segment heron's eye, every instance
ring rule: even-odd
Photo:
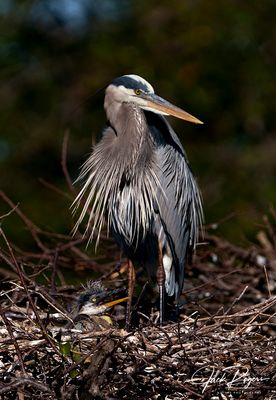
[[[136,95],[141,95],[141,93],[142,93],[140,89],[135,89],[135,91],[134,91]]]

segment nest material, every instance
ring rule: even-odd
[[[276,345],[275,341],[276,309],[276,243],[274,226],[265,219],[266,229],[258,234],[259,244],[246,249],[238,247],[216,236],[207,234],[205,238],[205,244],[200,246],[186,272],[186,283],[180,317],[176,322],[170,322],[161,327],[156,325],[156,313],[143,309],[143,296],[138,302],[135,313],[137,322],[129,333],[123,329],[121,305],[110,316],[111,320],[105,317],[98,316],[85,323],[75,324],[66,304],[72,304],[79,295],[76,288],[66,286],[60,268],[92,268],[103,273],[101,281],[107,286],[119,287],[126,285],[125,263],[116,264],[112,261],[104,264],[98,259],[92,261],[78,246],[83,240],[44,233],[27,220],[29,228],[38,248],[36,252],[26,253],[12,245],[2,231],[1,259],[10,269],[1,270],[7,279],[2,283],[0,305],[1,309],[0,330],[0,397],[4,399],[127,399],[131,396],[135,399],[276,399]],[[105,242],[115,260],[119,257],[112,244]],[[42,276],[47,282],[43,285],[37,283]],[[61,283],[56,286],[57,276]]]

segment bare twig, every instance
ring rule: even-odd
[[[11,258],[16,269],[18,273],[20,280],[23,286],[34,313],[41,328],[41,330],[45,339],[52,348],[57,352],[57,349],[54,342],[47,333],[45,328],[40,318],[39,314],[30,294],[26,284],[25,281],[21,268],[16,259],[12,249],[7,239],[5,234],[2,229],[1,227],[0,229],[0,233],[2,236],[6,244],[11,256]]]
[[[40,182],[47,188],[61,196],[66,198],[70,200],[71,201],[73,201],[73,196],[68,193],[63,191],[54,185],[48,182],[44,179],[43,178],[39,178],[39,182]]]
[[[16,339],[11,328],[11,325],[8,319],[5,314],[5,310],[1,310],[1,307],[0,309],[0,313],[7,328],[9,335],[12,340],[14,347],[15,347],[19,362],[22,372],[23,375],[26,375],[26,370],[25,370],[23,358]]]
[[[61,162],[63,173],[65,177],[68,187],[73,194],[75,195],[76,193],[76,191],[72,183],[72,181],[70,175],[68,171],[67,164],[67,156],[68,144],[69,136],[69,132],[68,128],[65,132],[63,140],[62,151],[62,157]]]
[[[271,293],[269,279],[267,269],[265,264],[263,267],[265,275],[267,287],[269,298],[271,297]]]
[[[2,394],[6,393],[10,391],[14,391],[17,388],[24,386],[29,386],[33,387],[42,392],[46,392],[50,394],[54,395],[50,389],[49,387],[44,384],[37,382],[36,380],[25,377],[19,377],[21,378],[16,378],[12,380],[12,382],[8,384],[1,388],[0,389],[0,394]]]
[[[228,315],[229,313],[235,305],[236,303],[240,301],[240,300],[243,296],[248,288],[248,286],[245,286],[244,288],[238,297],[236,297],[230,306],[224,314],[224,315]]]
[[[13,203],[11,199],[8,198],[4,192],[0,191],[0,196],[14,211],[22,220],[25,224],[29,230],[34,240],[37,244],[40,249],[47,252],[48,250],[45,246],[40,239],[38,235],[41,231],[19,208],[16,204]]]
[[[51,283],[51,292],[54,293],[56,292],[56,285],[55,281],[57,273],[57,264],[59,252],[57,247],[56,249],[52,265]]]

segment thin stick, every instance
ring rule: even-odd
[[[8,240],[4,232],[0,226],[0,233],[2,236],[5,242],[11,256],[14,266],[15,266],[21,282],[23,286],[29,301],[35,315],[38,323],[41,329],[43,335],[45,339],[55,352],[57,352],[57,349],[54,342],[47,333],[47,332],[41,320],[38,312],[36,307],[30,294],[23,275],[21,268],[16,259],[12,249]]]
[[[269,298],[271,298],[271,293],[270,288],[269,279],[266,266],[265,264],[263,267],[265,275],[266,281],[268,292]]]
[[[73,194],[76,194],[76,191],[74,187],[73,186],[72,181],[70,175],[68,171],[67,164],[67,157],[68,143],[69,135],[69,131],[68,128],[65,132],[63,140],[62,149],[62,155],[61,164],[63,172],[64,175],[68,186],[70,190]]]
[[[15,347],[18,358],[22,371],[23,374],[26,375],[26,371],[24,366],[24,362],[20,351],[19,346],[16,339],[13,334],[13,332],[11,328],[11,325],[8,319],[5,314],[4,310],[1,310],[0,308],[0,313],[3,320],[7,328],[9,334],[13,343],[14,347]]]
[[[54,395],[50,388],[48,387],[44,384],[37,382],[38,381],[33,379],[27,378],[15,378],[8,384],[0,388],[0,394],[2,394],[9,391],[15,390],[15,388],[25,386],[29,386],[34,387],[41,392],[45,392],[49,393],[53,396]]]
[[[241,299],[248,288],[248,285],[244,287],[244,288],[238,297],[236,297],[230,306],[226,311],[224,314],[225,315],[227,315],[232,309],[236,303],[240,301],[240,299]]]
[[[39,182],[43,184],[42,185],[56,193],[70,200],[71,202],[73,199],[73,197],[69,194],[65,192],[64,192],[60,189],[54,185],[48,182],[42,178],[38,178]]]
[[[5,214],[4,214],[0,216],[0,220],[4,219],[12,214],[19,205],[18,203],[17,205]]]
[[[2,191],[0,191],[0,196],[14,211],[22,220],[25,224],[29,230],[33,238],[40,249],[46,252],[48,251],[48,250],[42,242],[38,236],[38,233],[41,233],[41,231],[30,219],[25,216],[23,212],[19,209],[18,205],[15,205],[9,197]]]
[[[58,256],[59,252],[57,247],[56,249],[52,265],[51,283],[51,293],[56,293],[56,287],[55,280],[57,273],[57,264]]]

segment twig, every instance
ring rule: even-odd
[[[267,287],[269,298],[271,298],[271,294],[269,280],[267,269],[265,264],[263,267],[265,275]]]
[[[6,326],[11,339],[16,350],[16,351],[21,368],[23,375],[26,375],[26,370],[25,370],[23,358],[20,350],[16,339],[13,334],[10,323],[8,319],[5,314],[5,310],[1,310],[1,307],[0,309],[0,313]]]
[[[224,314],[225,315],[229,314],[229,313],[236,303],[240,301],[240,300],[243,296],[247,290],[248,289],[248,285],[244,287],[244,288],[238,297],[236,297],[230,306],[226,311]]]
[[[54,185],[48,182],[42,178],[39,178],[39,182],[41,182],[44,186],[48,188],[54,192],[70,200],[71,202],[73,199],[73,197],[69,194],[68,193],[63,191]]]
[[[18,203],[16,206],[15,204],[15,208],[14,206],[10,211],[5,214],[4,213],[1,217],[0,215],[0,220],[4,219],[11,215],[19,205]]]
[[[43,392],[46,392],[51,394],[54,395],[50,389],[49,387],[48,387],[44,384],[40,383],[33,379],[27,378],[23,377],[25,378],[14,378],[10,384],[6,384],[4,387],[0,388],[0,394],[3,394],[10,391],[14,390],[19,387],[24,386],[32,386],[39,390]]]
[[[67,164],[67,157],[68,143],[69,135],[69,131],[68,128],[65,132],[63,140],[62,149],[62,157],[61,162],[63,173],[65,177],[67,184],[71,192],[75,195],[76,193],[76,191],[72,183],[72,181],[68,171]]]
[[[56,285],[55,280],[57,272],[57,263],[59,252],[57,247],[56,249],[52,265],[51,283],[51,292],[54,293],[56,292]]]
[[[45,339],[53,349],[56,353],[58,351],[56,347],[54,342],[47,333],[47,332],[40,318],[39,314],[31,296],[27,287],[25,281],[21,268],[18,263],[15,257],[12,249],[8,241],[4,232],[0,226],[0,233],[2,236],[6,244],[11,256],[13,262],[15,267],[16,267],[20,280],[23,286],[31,306],[36,317],[38,323],[41,329],[43,335]]]
[[[272,247],[274,247],[274,251],[276,251],[276,235],[274,230],[267,216],[265,214],[264,219],[263,217],[266,227],[266,228],[269,234],[270,238],[272,242]],[[271,212],[273,216],[273,209],[271,208],[270,212]]]
[[[206,234],[205,239],[212,243],[216,245],[216,247],[227,252],[234,254],[244,260],[252,262],[258,265],[257,259],[257,255],[255,251],[251,249],[247,250],[228,242],[227,241],[217,237],[218,236]]]
[[[45,247],[45,246],[41,241],[38,235],[41,231],[30,219],[26,217],[24,213],[20,210],[18,206],[14,204],[10,198],[2,191],[0,191],[0,196],[14,211],[22,220],[28,228],[33,238],[37,244],[40,249],[46,252],[49,250]]]

